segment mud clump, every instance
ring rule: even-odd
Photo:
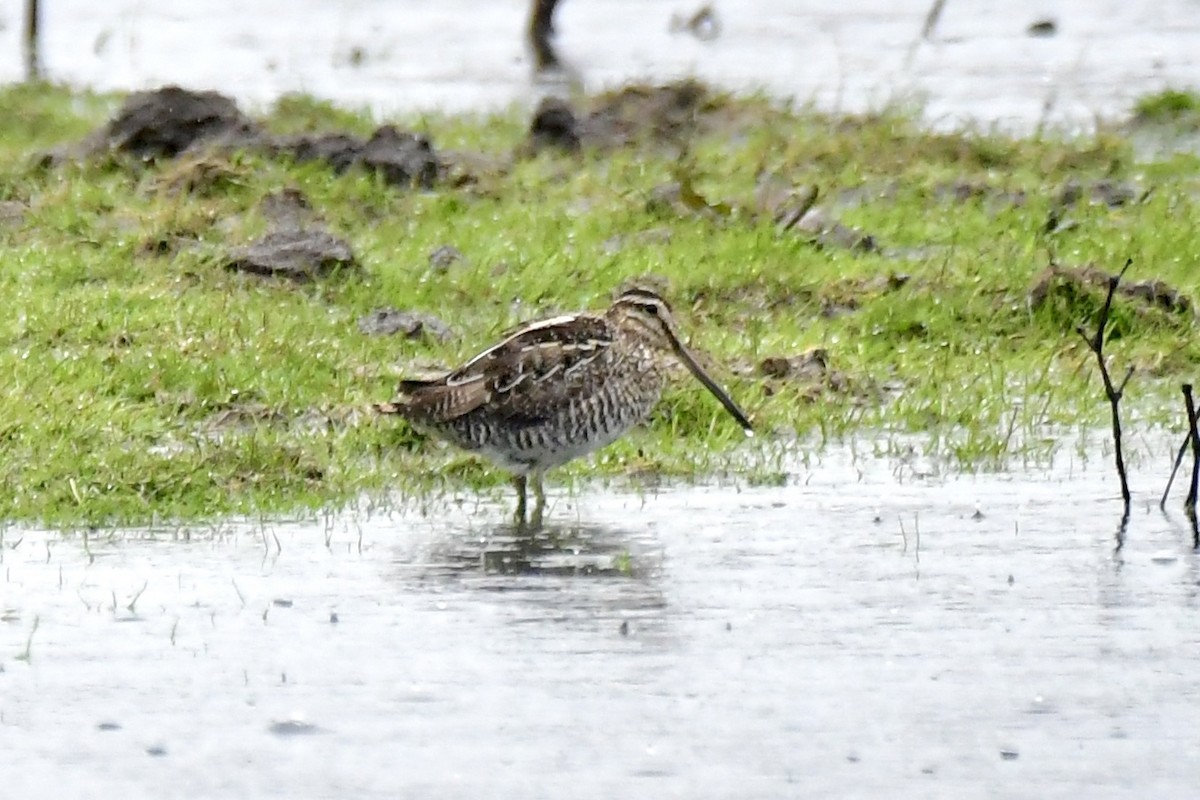
[[[610,142],[616,145],[626,145],[644,138],[656,140],[677,140],[687,138],[697,130],[699,120],[712,96],[709,89],[697,81],[684,81],[661,87],[632,86],[601,96],[585,121],[584,136]]]
[[[439,175],[439,163],[429,140],[421,135],[401,131],[390,125],[383,125],[367,140],[344,134],[324,134],[289,137],[265,142],[265,148],[273,154],[289,156],[300,162],[318,160],[326,162],[340,175],[356,166],[379,175],[388,185],[432,189]]]
[[[428,138],[418,134],[401,131],[390,125],[380,126],[369,139],[338,133],[275,137],[242,113],[233,99],[213,91],[196,92],[172,85],[156,90],[131,94],[114,117],[80,142],[46,153],[41,160],[48,164],[92,158],[107,154],[122,154],[150,162],[175,158],[187,154],[228,154],[238,150],[262,153],[272,157],[289,157],[301,162],[323,160],[338,174],[357,166],[380,175],[388,185],[429,188],[437,182],[441,165]]]
[[[1132,183],[1103,179],[1086,184],[1072,178],[1064,184],[1056,200],[1057,204],[1063,207],[1075,205],[1082,200],[1111,208],[1118,208],[1139,200],[1143,195]]]
[[[174,158],[197,147],[222,142],[232,145],[257,139],[263,135],[258,125],[241,113],[233,99],[212,91],[195,92],[175,86],[168,86],[157,90],[135,93],[129,96],[113,118],[74,147],[69,147],[64,155],[91,157],[108,152],[124,153],[146,161]]]
[[[278,276],[300,281],[306,281],[352,270],[358,266],[348,243],[323,230],[283,229],[271,232],[249,245],[235,249],[226,265],[226,269],[268,276]]]
[[[581,149],[580,123],[570,105],[560,98],[551,97],[543,99],[535,113],[532,121],[526,148],[532,154],[548,149],[556,149],[571,152]]]
[[[788,378],[796,380],[819,380],[824,378],[829,372],[827,351],[822,348],[816,348],[794,356],[770,356],[761,361],[758,368],[759,374],[765,377],[779,379]]]
[[[986,182],[962,179],[940,183],[934,186],[931,192],[932,197],[939,202],[958,204],[964,204],[970,202],[981,202],[993,210],[1024,207],[1027,202],[1027,193],[1020,189],[1005,189]]]
[[[296,189],[286,189],[266,196],[260,205],[261,211],[272,226],[269,232],[251,244],[233,249],[225,265],[226,269],[260,275],[283,277],[302,282],[357,270],[358,263],[349,244],[330,233],[305,196]]]
[[[438,247],[429,253],[428,259],[430,270],[436,273],[446,273],[452,267],[463,262],[465,257],[461,251],[452,245],[446,244]]]
[[[530,155],[549,149],[575,151],[583,148],[605,150],[621,148],[640,142],[684,142],[697,132],[706,113],[714,104],[714,94],[698,81],[682,81],[664,86],[631,86],[597,97],[588,109],[577,111],[562,98],[546,98],[535,113],[524,149]]]
[[[825,348],[814,348],[802,353],[788,356],[770,356],[762,360],[757,366],[756,372],[763,380],[763,391],[766,396],[773,396],[785,383],[798,387],[800,395],[805,400],[814,401],[827,392],[841,395],[854,393],[864,400],[868,393],[857,391],[847,373],[831,368],[829,353]]]
[[[1115,275],[1090,264],[1079,267],[1070,267],[1052,264],[1036,276],[1028,294],[1029,306],[1035,311],[1045,306],[1055,297],[1065,293],[1072,296],[1093,289],[1106,291]],[[1171,313],[1193,313],[1193,303],[1188,297],[1161,280],[1145,280],[1136,282],[1121,282],[1117,288],[1117,295],[1140,301],[1146,306]]]
[[[362,334],[379,336],[401,334],[406,338],[411,340],[429,337],[439,341],[446,341],[453,337],[450,327],[440,319],[430,314],[416,311],[403,311],[390,307],[384,307],[373,311],[358,320],[357,325]]]

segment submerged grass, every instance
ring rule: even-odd
[[[1196,158],[1173,156],[1168,164],[1139,162],[1126,139],[1109,130],[1078,138],[929,133],[904,113],[835,117],[755,99],[710,98],[708,109],[718,121],[689,139],[682,168],[679,148],[651,140],[614,149],[519,157],[527,125],[520,112],[484,117],[423,117],[401,125],[428,134],[437,150],[474,152],[479,165],[461,185],[421,191],[394,188],[363,172],[334,173],[318,163],[294,164],[246,152],[150,165],[113,158],[48,166],[34,154],[82,136],[113,112],[120,100],[41,85],[0,89],[0,292],[9,308],[0,318],[0,369],[9,387],[0,400],[1,518],[73,525],[207,519],[231,513],[279,513],[332,505],[389,489],[415,494],[454,485],[497,486],[501,473],[370,412],[370,403],[391,398],[397,376],[424,366],[452,365],[493,341],[504,328],[539,315],[605,306],[622,281],[649,274],[661,277],[692,342],[723,366],[716,370],[767,436],[743,474],[749,481],[776,481],[779,442],[839,437],[860,429],[923,432],[932,448],[969,467],[1044,446],[1036,432],[1048,424],[1091,425],[1105,419],[1099,382],[1076,327],[1099,309],[1103,289],[1044,273],[1049,263],[1114,271],[1132,257],[1131,281],[1160,281],[1181,300],[1176,306],[1122,296],[1114,309],[1113,358],[1138,368],[1124,404],[1138,425],[1177,417],[1176,385],[1194,377],[1200,354],[1190,306],[1200,288]],[[680,382],[647,427],[563,474],[694,476],[723,469],[742,435],[698,386]],[[355,252],[362,270],[306,285],[228,272],[224,255],[267,229],[258,201],[282,187],[296,187]],[[871,235],[877,249],[847,247],[802,231],[780,231],[762,194],[767,186],[817,187],[823,214]],[[288,97],[263,122],[278,133],[333,129],[368,134],[373,120],[305,97]],[[447,340],[365,336],[355,322],[381,305],[433,313],[456,334]],[[823,350],[824,370],[804,378],[764,377],[758,367],[766,357],[790,357],[814,348]],[[683,179],[710,208],[663,199]],[[463,257],[445,267],[430,266],[430,252],[451,244]]]

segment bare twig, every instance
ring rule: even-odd
[[[148,587],[148,581],[145,581],[143,585],[136,593],[126,607],[129,612],[136,615],[136,606],[137,602]]]
[[[1130,517],[1130,511],[1127,505],[1119,522],[1115,538],[1114,557],[1119,557],[1124,545],[1127,530]]]
[[[1200,436],[1197,432],[1197,417],[1191,384],[1184,384],[1182,388],[1187,413],[1189,436],[1192,445],[1193,461],[1193,471],[1188,495],[1185,504],[1185,510],[1195,529],[1198,486],[1200,482]]]
[[[1165,505],[1176,474],[1181,464],[1188,447],[1192,440],[1191,434],[1189,432],[1179,447],[1177,452],[1172,471],[1170,475],[1165,489],[1160,501],[1160,510],[1165,510]]]
[[[39,628],[40,620],[40,616],[35,616],[32,627],[29,633],[24,650],[14,658],[19,661],[31,662],[32,643],[34,636]]]
[[[1104,341],[1113,299],[1121,279],[1132,263],[1132,259],[1128,259],[1119,273],[1109,278],[1107,296],[1098,318],[1095,336],[1090,337],[1086,334],[1082,325],[1076,329],[1096,356],[1104,386],[1106,396],[1111,407],[1116,466],[1120,482],[1126,517],[1130,514],[1131,499],[1122,449],[1122,438],[1119,405],[1124,390],[1133,372],[1133,367],[1129,368],[1119,386],[1113,384],[1103,353]]]
[[[538,72],[557,68],[561,64],[551,41],[554,33],[553,17],[554,9],[560,0],[534,0],[527,32],[528,42],[534,54],[535,67]]]
[[[1193,547],[1200,550],[1200,521],[1198,521],[1196,508],[1198,491],[1200,483],[1200,433],[1197,429],[1197,415],[1192,384],[1183,384],[1181,388],[1184,396],[1186,413],[1188,422],[1188,433],[1178,449],[1172,470],[1160,502],[1160,509],[1165,511],[1166,501],[1189,444],[1191,445],[1193,457],[1193,470],[1188,494],[1184,508],[1193,536]]]
[[[39,4],[38,0],[26,0],[26,8],[24,32],[24,48],[26,80],[30,82],[41,80],[40,39],[39,31],[40,23]]]
[[[920,547],[919,513],[915,513],[914,518],[915,544],[915,560],[918,565],[920,561],[919,553]]]
[[[922,41],[929,41],[937,25],[946,2],[946,0],[934,0],[927,14],[919,37],[912,42],[905,57],[904,67],[906,71],[911,68],[918,50]]]
[[[926,40],[930,39],[937,25],[943,10],[946,0],[934,0],[933,4],[927,13],[922,30],[921,38]]]

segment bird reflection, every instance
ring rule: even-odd
[[[467,574],[528,576],[584,576],[600,578],[644,578],[657,569],[658,557],[638,535],[620,529],[590,524],[545,525],[535,530],[522,526],[505,524],[456,531],[449,530],[432,542],[425,556],[427,570],[448,575]]]
[[[486,605],[500,610],[508,624],[580,625],[589,630],[607,629],[613,637],[636,639],[640,648],[674,647],[676,642],[670,631],[668,602],[662,585],[664,574],[662,549],[651,526],[632,528],[592,524],[547,524],[534,531],[525,526],[483,523],[480,517],[466,518],[436,520],[424,533],[415,530],[393,563],[397,584],[405,592],[415,592],[437,603],[438,613],[473,615]]]

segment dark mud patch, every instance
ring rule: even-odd
[[[1092,264],[1074,267],[1052,264],[1036,276],[1028,293],[1028,300],[1032,310],[1037,311],[1065,307],[1064,311],[1074,327],[1083,316],[1080,306],[1093,306],[1098,309],[1115,275]],[[1177,315],[1194,316],[1194,303],[1190,298],[1162,280],[1149,279],[1135,282],[1121,281],[1117,288],[1117,295],[1136,302],[1132,307],[1144,313],[1151,310]]]
[[[798,355],[790,356],[771,356],[764,359],[758,365],[758,373],[765,377],[778,379],[787,378],[795,380],[806,380],[823,379],[829,372],[827,351],[822,348],[815,348]]]
[[[358,263],[348,243],[324,230],[287,228],[270,232],[248,245],[234,249],[225,265],[225,269],[272,277],[282,277],[297,281],[308,281],[357,271]]]
[[[1131,182],[1108,179],[1086,182],[1072,179],[1067,181],[1060,190],[1056,202],[1060,207],[1072,206],[1082,202],[1105,206],[1109,208],[1118,208],[1143,199],[1148,195]]]
[[[866,382],[854,380],[848,373],[832,367],[830,353],[824,348],[814,348],[798,354],[769,356],[761,360],[753,369],[753,374],[762,379],[762,389],[765,396],[773,396],[785,388],[791,389],[803,401],[815,401],[827,395],[850,396],[864,402],[878,394]],[[740,371],[745,372],[749,371],[743,367]]]
[[[265,276],[282,277],[301,282],[356,272],[359,265],[350,245],[330,232],[302,193],[293,188],[266,195],[260,206],[263,214],[270,222],[272,229],[256,241],[232,250],[225,263],[225,269]]]
[[[661,86],[633,85],[597,96],[581,107],[561,98],[553,97],[545,99],[535,113],[521,155],[532,155],[547,150],[574,152],[582,149],[611,150],[642,144],[667,144],[678,148],[699,134],[730,127],[740,122],[750,125],[749,115],[758,116],[761,112],[752,108],[753,104],[734,104],[728,95],[715,91],[698,81],[686,80]]]
[[[382,125],[367,140],[350,134],[336,133],[292,136],[265,140],[262,148],[273,155],[290,157],[299,162],[320,161],[327,163],[336,173],[340,174],[357,167],[379,176],[391,186],[433,188],[439,175],[439,163],[429,139],[422,135],[401,131],[392,125]]]
[[[410,340],[429,338],[441,342],[447,341],[454,337],[450,327],[438,317],[424,312],[408,310],[400,310],[390,307],[385,307],[374,310],[357,321],[358,328],[364,335],[379,336],[401,335]]]
[[[1072,179],[1064,184],[1054,199],[1043,226],[1044,232],[1048,234],[1064,232],[1076,228],[1079,223],[1069,215],[1071,210],[1083,204],[1111,209],[1116,209],[1130,204],[1143,202],[1150,197],[1153,189],[1141,190],[1131,182],[1103,179],[1092,182],[1084,182]]]
[[[526,154],[533,154],[552,149],[570,152],[578,151],[582,146],[581,123],[571,105],[565,100],[549,96],[541,102],[533,117],[526,145]]]
[[[1035,38],[1047,38],[1056,36],[1059,29],[1057,21],[1052,18],[1043,18],[1033,22],[1027,27],[1026,32],[1028,36]]]
[[[465,258],[463,254],[457,247],[448,244],[439,246],[430,252],[428,259],[430,269],[437,273],[446,273],[452,266],[464,262]]]
[[[161,89],[131,94],[113,118],[77,143],[67,145],[45,154],[41,160],[47,164],[93,159],[106,155],[122,155],[149,162],[173,159],[189,153],[198,157],[215,152],[229,154],[240,150],[262,153],[270,157],[288,157],[300,162],[320,160],[339,173],[358,167],[378,175],[391,186],[431,188],[443,173],[454,173],[451,167],[440,162],[428,138],[383,124],[368,139],[337,132],[276,137],[241,112],[233,99],[213,91],[197,92],[170,85]],[[185,189],[190,181],[179,182]]]
[[[86,158],[109,152],[120,152],[148,161],[176,157],[201,145],[211,145],[219,141],[231,145],[252,141],[263,134],[260,127],[241,112],[233,99],[213,91],[192,91],[173,85],[156,90],[136,93],[129,96],[115,117],[84,140],[79,147],[79,154]]]
[[[1020,189],[1009,189],[981,181],[957,180],[937,184],[932,190],[931,195],[935,200],[945,204],[958,205],[977,202],[992,210],[1023,207],[1027,201],[1027,193]]]

